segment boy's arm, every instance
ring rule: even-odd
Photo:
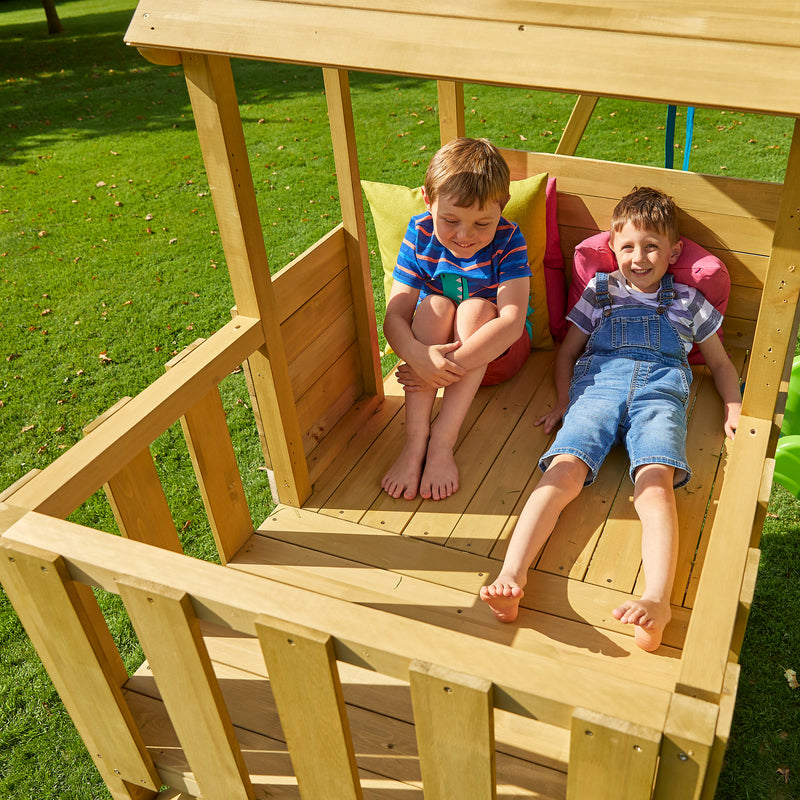
[[[460,346],[458,342],[428,345],[424,344],[415,337],[412,328],[412,322],[419,294],[419,290],[394,280],[384,319],[383,330],[389,344],[400,359],[408,363],[423,383],[437,388],[449,385],[462,377],[465,370],[446,356]]]
[[[704,341],[697,344],[712,375],[718,392],[724,403],[724,428],[727,437],[732,439],[738,425],[742,402],[739,378],[737,371],[727,354],[716,332]]]
[[[536,425],[544,424],[544,430],[547,435],[557,426],[565,414],[569,401],[569,389],[575,364],[577,360],[583,352],[590,336],[573,324],[570,324],[567,334],[557,350],[554,365],[554,381],[557,393],[557,400],[554,408],[535,422]]]
[[[497,306],[498,316],[484,324],[457,350],[451,353],[449,357],[467,371],[487,364],[502,354],[523,335],[530,295],[530,279],[525,276],[504,281],[499,285],[497,293]]]

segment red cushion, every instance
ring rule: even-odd
[[[561,247],[557,216],[557,186],[555,177],[549,177],[546,189],[546,247],[543,261],[550,334],[557,341],[563,341],[568,325],[565,318],[567,293],[565,275],[565,265]]]

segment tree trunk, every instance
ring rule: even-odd
[[[48,27],[48,33],[51,34],[59,33],[63,31],[63,27],[58,16],[55,4],[55,0],[42,0],[43,5],[46,15]]]

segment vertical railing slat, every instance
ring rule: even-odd
[[[587,710],[578,708],[573,712],[567,780],[567,800],[649,800],[655,777],[661,739],[660,732]]]
[[[273,618],[261,617],[256,626],[272,689],[301,796],[305,800],[361,800],[362,794],[331,635]]]
[[[492,685],[490,681],[422,662],[413,662],[409,669],[412,702],[425,800],[494,800],[496,796],[496,775]]]
[[[121,532],[124,537],[176,552],[182,552],[182,548],[160,480],[149,447],[135,456],[105,483],[104,489]],[[83,429],[84,435],[102,436],[103,423],[132,399],[126,396]]]
[[[226,565],[253,533],[254,529],[218,388],[214,388],[181,417],[181,423],[206,511],[222,564]],[[167,370],[179,362],[191,346],[164,365]]]
[[[117,585],[147,658],[158,688],[195,779],[205,800],[254,800],[254,792],[224,699],[205,646],[189,595],[173,588],[148,582],[135,582],[126,577],[117,580]]]

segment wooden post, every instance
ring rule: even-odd
[[[366,236],[366,232],[348,74],[346,70],[323,69],[323,74],[339,193],[356,324],[363,388],[366,394],[384,396],[373,292]]]
[[[182,59],[222,241],[230,273],[235,301],[240,314],[260,318],[266,344],[250,357],[254,389],[263,413],[262,420],[269,445],[269,453],[275,473],[280,502],[300,507],[311,491],[302,439],[275,302],[247,152],[229,60],[225,57],[184,53]]]
[[[190,596],[182,591],[158,584],[135,580],[126,576],[115,581],[148,660],[159,690],[196,781],[204,797],[231,800],[255,800],[255,793],[226,706],[201,634]]]
[[[719,709],[718,705],[676,693],[672,698],[665,725],[653,800],[698,800],[703,788],[715,739]]]
[[[128,676],[90,588],[73,582],[63,559],[56,554],[25,545],[12,546],[4,541],[0,547],[0,580],[38,654],[100,773],[116,800],[141,800],[155,797],[161,781],[122,693],[121,686]]]
[[[453,139],[465,136],[465,114],[463,88],[463,82],[441,81],[437,81],[439,112],[440,137],[442,145]]]
[[[772,422],[765,420],[756,420],[743,415],[740,420],[712,529],[698,590],[686,636],[677,685],[679,692],[716,703],[722,691],[725,672],[734,637],[742,583],[746,570],[753,519],[757,508],[760,484],[752,479],[753,464],[763,469]]]
[[[265,660],[270,683],[301,796],[305,800],[361,800],[362,793],[336,661],[332,637],[328,634],[269,617],[260,617],[255,624]]]
[[[425,800],[494,800],[496,796],[496,780],[492,685],[490,681],[415,660],[409,667],[410,686]]]
[[[184,413],[181,423],[206,511],[222,565],[228,563],[253,533],[254,529],[218,388],[215,388]],[[165,364],[167,370],[177,364],[192,346]]]
[[[797,257],[800,252],[800,225],[797,220],[800,206],[800,118],[795,125],[783,186],[769,263],[762,293],[743,401],[742,413],[748,416],[771,420],[775,412],[782,374],[794,356],[795,337],[800,306],[800,262]]]
[[[598,97],[593,95],[579,95],[569,119],[560,139],[555,152],[558,155],[574,155],[598,101]]]
[[[661,735],[658,731],[584,709],[577,708],[573,714],[570,741],[570,752],[567,776],[567,800],[649,800],[657,767]]]

